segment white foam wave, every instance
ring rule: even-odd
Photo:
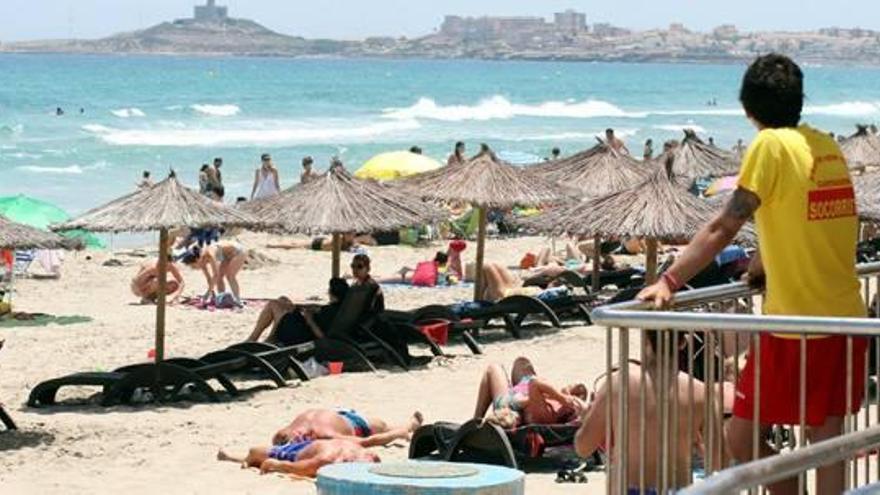
[[[239,106],[232,104],[221,104],[217,105],[211,104],[193,104],[190,108],[197,112],[205,115],[223,117],[234,116],[241,112]]]
[[[599,100],[588,100],[580,102],[549,101],[534,105],[513,103],[503,96],[496,95],[481,101],[475,105],[458,105],[444,106],[429,98],[421,98],[410,107],[384,109],[383,113],[387,118],[402,119],[428,119],[453,122],[470,120],[481,121],[522,117],[592,118],[599,117],[619,117],[640,118],[645,117],[646,113],[637,113],[627,112],[610,103]]]
[[[594,99],[583,101],[568,100],[562,101],[548,101],[536,104],[523,104],[512,102],[503,96],[494,95],[473,105],[441,105],[431,98],[423,97],[409,107],[389,108],[383,109],[383,115],[388,118],[399,119],[423,119],[453,122],[466,121],[484,121],[522,117],[563,118],[589,119],[594,118],[619,118],[642,119],[657,116],[691,116],[742,117],[745,112],[740,108],[719,108],[718,107],[682,109],[626,110],[609,102]],[[841,117],[859,117],[880,115],[880,101],[850,101],[846,102],[805,106],[804,115],[819,115]]]
[[[414,120],[406,120],[345,127],[267,127],[239,129],[114,129],[101,126],[92,126],[87,130],[93,133],[106,143],[125,146],[242,146],[259,144],[268,145],[307,143],[337,143],[344,140],[361,140],[395,132],[417,129],[422,126]]]
[[[87,124],[82,126],[82,129],[89,132],[97,134],[103,134],[113,132],[113,129],[103,125],[97,124]]]
[[[809,105],[805,107],[804,114],[809,115],[823,115],[845,117],[855,117],[870,116],[880,114],[880,102],[851,101],[836,104],[820,105],[813,106]]]
[[[72,175],[78,175],[90,170],[99,170],[109,167],[110,163],[104,160],[100,160],[86,166],[81,166],[76,164],[67,166],[56,167],[35,165],[27,165],[15,167],[18,170],[39,174]]]
[[[83,174],[83,168],[77,165],[73,165],[64,167],[52,167],[29,165],[27,166],[18,166],[16,169],[28,172],[40,174],[71,175]]]
[[[697,133],[704,134],[708,132],[704,127],[694,124],[689,123],[685,124],[677,124],[661,125],[657,125],[651,126],[655,129],[673,132],[683,132],[683,130],[688,129],[692,130]]]
[[[111,110],[111,113],[116,116],[121,118],[140,117],[145,117],[146,115],[143,111],[134,107],[129,108],[123,108],[119,109]]]

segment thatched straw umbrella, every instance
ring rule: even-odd
[[[605,143],[600,144],[566,158],[530,166],[525,169],[547,179],[577,190],[584,195],[590,197],[600,197],[629,187],[644,180],[648,173],[648,168],[628,155],[616,151]]]
[[[705,143],[699,138],[693,130],[684,129],[685,136],[680,145],[669,152],[659,156],[656,160],[666,167],[667,172],[692,180],[700,178],[719,177],[738,174],[740,164],[735,154]]]
[[[475,299],[481,298],[483,279],[482,269],[484,258],[487,209],[493,207],[507,208],[516,205],[536,206],[560,199],[563,195],[563,189],[555,183],[523,169],[501,161],[487,146],[480,153],[461,165],[450,166],[401,180],[401,186],[423,197],[442,201],[468,203],[477,208],[478,218],[478,229],[476,262]]]
[[[335,278],[340,274],[341,240],[343,234],[394,230],[404,227],[436,222],[444,215],[440,210],[398,190],[371,180],[355,179],[342,165],[336,165],[320,178],[305,184],[296,185],[275,196],[247,204],[243,208],[258,218],[265,219],[276,225],[273,230],[286,233],[312,234],[321,233],[333,235],[332,273]]]
[[[880,136],[872,134],[868,131],[868,126],[864,125],[857,125],[857,132],[844,140],[841,144],[841,149],[847,161],[848,165],[851,169],[863,169],[868,166],[880,166]]]
[[[249,214],[214,201],[180,184],[172,172],[169,177],[151,187],[143,188],[91,210],[65,223],[52,226],[55,231],[81,229],[94,232],[136,232],[159,231],[158,288],[156,319],[155,361],[157,366],[157,384],[159,366],[164,358],[166,287],[168,252],[168,230],[186,227],[195,228],[230,227],[258,228],[265,226]]]
[[[665,173],[656,173],[638,185],[600,198],[577,201],[532,219],[529,223],[537,229],[556,234],[588,235],[607,237],[635,237],[647,239],[646,268],[648,283],[656,279],[658,242],[681,242],[691,238],[707,222],[717,214],[718,208],[690,194],[668,178]],[[597,258],[594,256],[594,281],[598,273]],[[598,253],[599,249],[596,245],[593,250]],[[748,231],[742,237],[747,239]]]
[[[12,221],[1,215],[0,216],[0,250],[27,249],[50,249],[67,248],[71,247],[71,242],[60,236],[51,232],[44,231],[30,226]]]

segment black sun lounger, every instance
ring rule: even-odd
[[[414,324],[430,320],[445,320],[452,323],[452,331],[458,333],[466,330],[475,334],[487,326],[494,320],[502,320],[507,331],[516,338],[522,338],[522,325],[525,319],[531,316],[541,317],[557,328],[562,327],[559,317],[549,305],[537,298],[524,295],[513,295],[493,303],[487,303],[483,306],[454,311],[452,306],[438,305],[430,305],[411,311],[387,311],[386,315],[394,320]]]
[[[287,385],[284,375],[292,367],[301,379],[308,379],[300,365],[294,366],[291,356],[303,350],[301,346],[270,349],[254,352],[235,346],[226,350],[206,355],[205,359],[173,358],[164,360],[161,364],[145,363],[126,366],[110,372],[92,372],[76,373],[43,382],[32,389],[28,401],[29,407],[40,407],[54,404],[59,389],[68,386],[88,386],[101,387],[103,392],[102,405],[106,406],[129,403],[137,390],[148,390],[160,400],[176,400],[189,384],[210,401],[219,401],[219,395],[208,382],[215,379],[230,396],[238,395],[238,390],[227,375],[249,369],[259,369],[280,388]],[[275,367],[279,360],[285,363],[285,367]]]
[[[0,423],[2,423],[7,430],[14,430],[18,428],[12,419],[6,412],[1,403],[0,405]],[[0,349],[2,349],[4,342],[3,340],[0,340]]]
[[[575,424],[553,425],[526,425],[510,430],[504,430],[498,426],[475,419],[460,425],[449,423],[437,423],[423,426],[414,433],[411,441],[409,455],[412,460],[434,456],[450,462],[472,462],[505,466],[519,470],[523,461],[540,459],[547,448],[573,445],[575,435],[580,425]]]
[[[325,337],[315,342],[316,347],[315,356],[320,361],[341,361],[345,363],[345,367],[354,371],[376,371],[376,364],[391,364],[407,370],[412,363],[408,345],[411,340],[427,345],[434,356],[444,355],[442,350],[419,331],[400,322],[388,319],[381,315],[370,315],[366,313],[375,295],[376,288],[368,286],[354,286],[349,289],[335,318]]]

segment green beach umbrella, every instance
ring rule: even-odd
[[[0,197],[0,214],[16,222],[47,231],[50,224],[61,223],[70,219],[70,215],[64,210],[53,204],[42,200],[19,194],[20,195]],[[91,248],[105,248],[104,243],[93,234],[80,230],[76,230],[61,234],[65,237],[82,241],[85,246]]]

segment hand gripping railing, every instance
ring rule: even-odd
[[[789,334],[800,340],[799,403],[800,419],[797,430],[777,430],[775,446],[783,451],[785,431],[797,437],[797,451],[805,447],[807,354],[807,336],[828,335],[846,336],[846,408],[853,411],[853,373],[864,373],[866,398],[868,394],[868,366],[863,370],[853,370],[853,337],[869,337],[880,335],[880,320],[864,318],[830,318],[803,316],[768,316],[753,314],[761,293],[742,283],[724,285],[679,293],[669,311],[655,311],[651,305],[640,301],[633,301],[597,308],[591,315],[593,322],[606,327],[606,370],[609,377],[616,370],[616,377],[608,381],[609,392],[606,404],[606,445],[610,447],[607,493],[625,493],[633,487],[645,492],[652,487],[661,493],[691,484],[694,468],[692,450],[697,438],[701,439],[701,457],[707,474],[732,464],[723,433],[726,387],[739,381],[740,365],[747,338],[755,359],[753,417],[759,417],[761,373],[774,372],[760,369],[760,333]],[[629,345],[630,328],[641,329],[641,358],[638,400],[638,423],[631,422],[628,409],[635,406],[630,390],[629,366],[614,367],[614,328],[618,329],[617,360],[625,364],[631,357]],[[880,263],[859,265],[858,270],[866,303],[880,306],[875,294],[880,283]],[[880,397],[875,404],[863,403],[863,410],[846,418],[843,430],[848,433],[859,429],[859,416],[863,414],[863,428],[879,423]],[[646,395],[646,330],[658,330],[657,347],[650,371],[654,392],[650,401]],[[759,437],[759,424],[755,420],[749,444],[754,462],[759,458],[759,445],[766,440]],[[847,486],[859,485],[860,473],[858,462],[846,464]],[[863,481],[870,482],[871,461],[864,459]],[[638,425],[638,443],[630,442],[630,424]],[[798,476],[800,493],[804,492],[806,480],[804,472]],[[880,369],[880,346],[875,339],[877,365]],[[680,386],[686,387],[687,402],[682,402]],[[880,463],[875,462],[876,478],[880,480]],[[756,486],[778,478],[758,479]],[[687,350],[677,349],[682,336]],[[679,367],[679,358],[687,360],[686,367]],[[682,380],[678,370],[685,372],[688,378]],[[681,421],[680,412],[687,416],[687,423]],[[697,370],[703,380],[694,380]],[[702,425],[695,424],[697,417],[702,418]],[[618,387],[617,394],[611,393],[611,387]],[[695,395],[695,388],[703,391]]]

